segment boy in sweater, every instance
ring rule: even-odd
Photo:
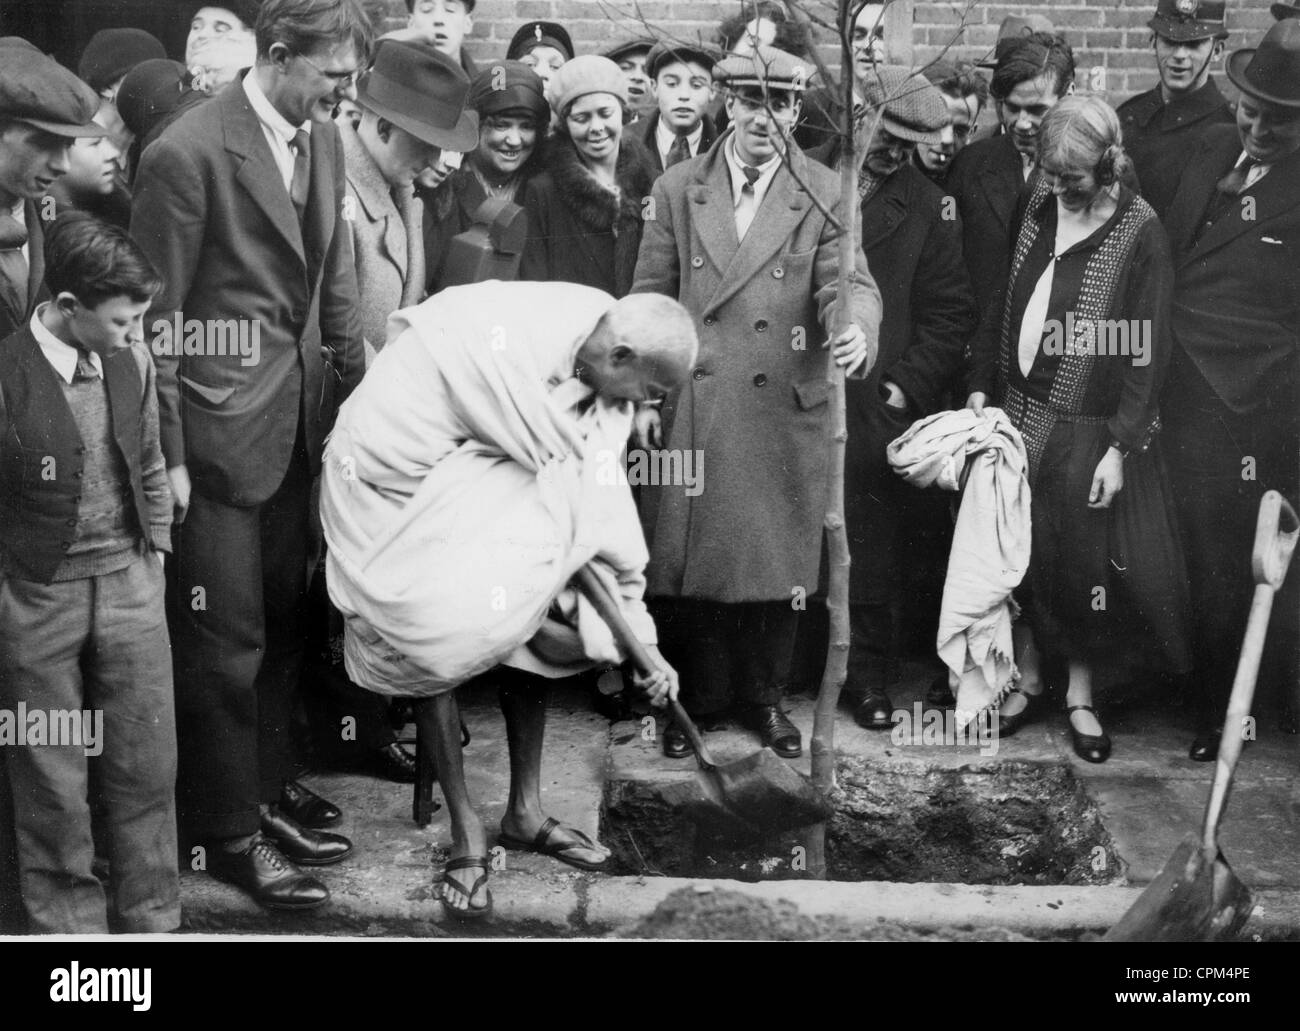
[[[52,300],[38,307],[27,325],[0,342],[0,739],[13,793],[21,888],[31,933],[163,932],[179,926],[174,789],[176,765],[172,670],[164,607],[163,553],[170,550],[172,498],[161,453],[153,361],[143,342],[142,318],[162,281],[126,233],[75,210],[59,216],[45,236],[46,281]],[[99,811],[100,849],[111,863],[108,890],[92,872],[91,789]]]

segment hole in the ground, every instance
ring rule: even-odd
[[[981,884],[1079,885],[1114,883],[1119,871],[1113,849],[1094,805],[1087,799],[1067,766],[1010,762],[979,770],[909,770],[846,756],[839,762],[834,816],[827,830],[828,878],[841,881],[871,880]],[[736,879],[744,881],[791,879],[806,876],[800,835],[795,833],[758,842],[739,842],[719,838],[692,824],[662,797],[663,784],[615,780],[607,785],[602,815],[602,840],[613,849],[617,873]]]

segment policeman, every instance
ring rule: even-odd
[[[1149,22],[1160,81],[1157,86],[1130,99],[1119,108],[1124,144],[1134,162],[1142,194],[1163,221],[1183,170],[1194,161],[1195,139],[1210,125],[1234,123],[1233,113],[1210,74],[1212,66],[1221,59],[1228,34],[1224,21],[1225,3],[1214,0],[1159,0],[1155,15]]]

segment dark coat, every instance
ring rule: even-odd
[[[22,328],[30,318],[38,303],[48,298],[48,291],[44,283],[44,240],[43,227],[38,203],[30,200],[24,204],[25,223],[28,234],[28,280],[25,295],[20,297],[17,291],[8,288],[13,284],[6,283],[0,288],[0,340]]]
[[[650,545],[647,594],[723,602],[790,601],[799,587],[812,594],[817,585],[827,484],[828,387],[824,343],[831,328],[839,265],[837,235],[808,190],[830,210],[839,196],[838,177],[792,148],[793,169],[778,168],[744,241],[738,241],[724,135],[707,154],[669,168],[653,186],[654,218],[647,220],[633,291],[660,292],[678,300],[694,315],[701,351],[690,379],[665,402],[662,419],[667,450],[704,456],[703,491],[690,497],[680,485],[641,488]],[[871,368],[880,321],[880,297],[858,247],[849,310],[871,346],[866,365]]]
[[[1177,275],[1171,319],[1176,348],[1183,350],[1222,401],[1237,415],[1267,417],[1279,435],[1296,436],[1300,353],[1300,152],[1277,162],[1241,199],[1253,199],[1253,219],[1228,211],[1196,240],[1196,234],[1219,179],[1226,174],[1242,151],[1236,127],[1210,127],[1202,139],[1199,160],[1187,169],[1166,221]]]
[[[545,169],[526,184],[523,202],[530,226],[519,273],[520,280],[565,281],[599,288],[619,298],[631,289],[645,216],[645,204],[655,177],[652,160],[634,133],[623,132],[615,171],[619,189],[618,197],[602,186],[582,163],[573,144],[562,137],[551,140]]]
[[[1020,154],[1009,135],[1001,135],[967,145],[953,161],[946,184],[949,194],[955,198],[963,229],[963,253],[975,298],[981,314],[987,310],[997,289],[1000,275],[1004,277],[1011,261],[1011,224],[1018,198],[1025,185]]]
[[[945,195],[910,163],[885,180],[862,206],[862,241],[869,268],[881,294],[883,311],[877,363],[865,380],[848,382],[848,441],[846,460],[846,513],[853,556],[851,568],[851,601],[868,604],[885,600],[893,585],[886,581],[906,488],[888,466],[884,447],[915,420],[946,407],[951,386],[961,373],[963,351],[977,324],[975,305],[962,255],[960,220],[945,217]],[[885,403],[881,380],[893,381],[904,393],[908,406],[900,411]],[[833,168],[838,160],[838,145],[827,145],[809,154]]]
[[[144,153],[135,184],[131,234],[166,280],[144,323],[151,338],[157,321],[254,319],[260,330],[260,361],[248,366],[238,357],[157,355],[162,444],[169,468],[185,462],[196,492],[225,505],[252,506],[267,500],[285,478],[301,420],[311,470],[319,469],[322,445],[338,406],[359,381],[365,367],[351,236],[342,218],[345,186],[343,156],[337,129],[331,122],[312,125],[310,193],[302,229],[258,121],[238,80],[176,121]]]
[[[660,115],[657,111],[645,117],[637,119],[628,125],[627,131],[634,131],[645,147],[650,157],[656,176],[664,171],[656,137]],[[706,113],[702,119],[702,132],[695,157],[704,154],[712,147],[720,134],[711,116]]]
[[[1142,185],[1142,194],[1161,220],[1165,218],[1183,172],[1201,159],[1199,139],[1209,126],[1235,123],[1235,116],[1212,78],[1196,92],[1166,105],[1159,86],[1128,100],[1117,109],[1121,122],[1124,146],[1133,160],[1137,175]]]

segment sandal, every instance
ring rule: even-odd
[[[467,856],[447,861],[444,867],[442,877],[437,884],[438,892],[435,897],[442,903],[445,912],[452,918],[474,920],[487,918],[493,910],[493,898],[490,890],[485,885],[489,877],[489,859],[485,856]],[[448,879],[446,875],[452,871],[482,867],[484,873],[474,881],[467,891],[460,883]],[[449,904],[447,897],[448,891],[453,891],[465,897],[468,906],[464,909],[457,908]],[[481,886],[487,901],[484,906],[476,907],[471,905]]]
[[[578,869],[589,871],[601,871],[607,866],[608,856],[597,864],[563,854],[576,849],[602,851],[601,847],[584,833],[576,828],[561,825],[560,821],[548,816],[531,842],[518,838],[503,831],[499,833],[498,840],[501,845],[511,850],[535,852],[555,858]],[[564,843],[552,843],[550,839],[556,830],[562,827],[579,841]]]

